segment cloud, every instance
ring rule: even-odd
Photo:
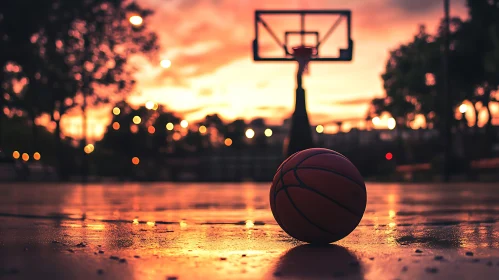
[[[204,89],[200,89],[198,93],[198,96],[203,97],[208,97],[213,96],[213,90],[209,88],[202,88]]]
[[[185,110],[181,111],[178,111],[179,114],[183,115],[187,115],[200,112],[201,111],[205,109],[205,108],[203,105],[202,107],[198,107]]]
[[[387,6],[392,6],[400,10],[405,13],[416,14],[426,13],[433,11],[437,9],[443,9],[443,1],[431,0],[392,0],[388,1]]]
[[[179,114],[184,115],[188,115],[195,114],[203,112],[211,112],[215,109],[226,108],[231,106],[227,103],[211,103],[213,104],[208,104],[201,106],[188,109],[180,111],[178,111]]]
[[[264,111],[271,111],[275,112],[288,111],[289,109],[288,107],[284,106],[259,106],[255,108],[255,110]]]
[[[333,120],[333,116],[331,113],[317,112],[309,112],[310,119],[311,123],[321,123],[329,121],[331,121],[332,118]]]
[[[364,105],[369,104],[374,97],[361,97],[357,98],[351,99],[340,100],[332,102],[333,105],[348,106],[353,106]]]
[[[260,81],[262,82],[258,82],[256,85],[257,88],[260,89],[264,89],[264,88],[268,87],[268,86],[270,82],[268,81]]]

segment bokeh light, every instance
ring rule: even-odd
[[[139,129],[137,125],[133,125],[133,123],[130,127],[130,131],[134,134],[138,132]]]
[[[89,154],[93,152],[95,148],[93,144],[89,144],[84,147],[84,152],[87,154]]]
[[[381,120],[379,120],[381,119],[377,116],[373,118],[372,121],[373,125],[379,125]]]
[[[170,122],[166,124],[166,129],[170,131],[173,130],[174,126],[173,123]]]
[[[138,165],[140,163],[140,159],[138,157],[134,157],[132,158],[132,162],[134,165]]]
[[[435,75],[432,73],[426,73],[425,78],[425,82],[427,86],[434,86],[436,83]]]
[[[393,130],[396,126],[396,122],[394,118],[389,118],[387,122],[387,125],[388,129]]]
[[[182,120],[180,123],[181,127],[186,128],[188,127],[188,121],[186,120]]]
[[[181,139],[181,134],[177,132],[175,132],[172,137],[173,139],[173,140],[177,141]]]
[[[114,115],[119,115],[121,111],[120,108],[116,107],[114,107],[112,111]]]
[[[24,161],[28,161],[29,159],[29,155],[27,153],[23,153],[22,156],[22,160]]]
[[[233,142],[231,138],[226,138],[224,142],[225,145],[229,147],[230,146],[231,146]]]
[[[129,22],[133,25],[135,26],[139,26],[142,25],[143,21],[143,18],[142,17],[138,15],[134,15],[129,18]]]
[[[251,220],[246,220],[245,225],[246,228],[253,228],[254,226],[254,222]]]
[[[461,113],[463,114],[467,112],[468,108],[468,107],[467,105],[463,103],[463,105],[462,103],[459,107],[460,114]]]
[[[145,104],[145,107],[150,110],[154,109],[155,105],[155,102],[151,101],[147,101]]]
[[[254,130],[250,128],[251,129],[247,129],[245,133],[245,136],[249,139],[253,138],[255,135],[255,134]]]
[[[120,124],[118,122],[114,122],[112,125],[112,126],[114,130],[118,130],[120,128]]]
[[[199,127],[199,131],[201,134],[205,134],[207,131],[207,130],[206,126],[202,125]]]
[[[171,61],[167,59],[164,59],[160,61],[160,66],[163,68],[167,69],[171,67]]]
[[[14,151],[12,155],[14,159],[19,159],[20,158],[20,154],[19,151]]]
[[[387,160],[391,160],[393,158],[393,154],[389,152],[387,153],[386,153],[385,157]]]
[[[41,159],[41,156],[39,152],[35,152],[33,155],[33,159],[37,161]]]
[[[271,137],[273,133],[271,129],[269,128],[267,128],[264,132],[265,136],[267,137]]]
[[[148,133],[153,134],[155,133],[155,127],[153,126],[149,126],[148,129]]]
[[[132,120],[134,124],[138,124],[137,125],[141,123],[141,118],[138,116],[134,116]]]
[[[324,132],[324,128],[323,125],[317,125],[316,128],[317,133],[323,133]]]

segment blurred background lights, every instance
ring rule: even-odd
[[[154,109],[155,105],[155,102],[151,101],[147,101],[145,104],[145,107],[150,110]]]
[[[164,59],[160,61],[160,66],[163,68],[167,69],[171,67],[171,61],[167,59]]]
[[[94,150],[94,146],[93,144],[89,144],[84,147],[84,152],[87,154],[89,154],[93,152]]]
[[[388,118],[387,125],[388,129],[393,130],[396,126],[396,122],[394,118],[390,118],[389,120]]]
[[[459,107],[460,114],[461,113],[463,114],[467,112],[468,108],[469,107],[465,104],[461,104]]]
[[[199,131],[201,134],[205,134],[207,131],[207,130],[206,126],[202,125],[199,127]]]
[[[250,128],[251,129],[247,129],[245,133],[245,136],[249,139],[253,138],[255,135],[255,134],[254,130]]]
[[[141,162],[140,161],[138,157],[134,157],[132,159],[132,163],[135,165],[137,165]]]
[[[134,15],[129,18],[129,22],[133,25],[135,26],[139,26],[142,25],[143,21],[143,18],[142,17],[138,15]]]

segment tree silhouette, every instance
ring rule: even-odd
[[[22,71],[29,81],[27,88],[23,93],[20,104],[33,120],[43,113],[48,113],[56,124],[55,135],[56,147],[60,147],[61,135],[60,120],[70,110],[78,106],[85,113],[87,106],[95,106],[122,98],[132,90],[135,82],[132,76],[135,69],[130,63],[130,57],[136,54],[145,54],[152,58],[158,48],[156,35],[146,29],[144,25],[134,26],[129,21],[130,15],[139,15],[144,19],[151,15],[151,11],[140,7],[136,3],[123,0],[69,1],[58,1],[40,0],[35,3],[39,10],[34,12],[34,24],[27,24],[25,13],[26,1],[16,1],[14,6],[1,6],[3,11],[10,12],[6,18],[0,13],[1,32],[9,41],[5,48],[10,51],[0,57],[0,62],[3,67],[8,61],[13,61],[21,66]],[[15,26],[19,24],[23,27],[18,35],[10,26]],[[60,167],[64,167],[63,151],[59,151]],[[4,80],[5,73],[1,72],[0,81]]]
[[[404,44],[395,50],[390,52],[390,57],[387,62],[385,71],[382,75],[386,97],[383,101],[379,100],[373,100],[374,109],[373,113],[377,114],[387,110],[397,121],[397,123],[407,126],[409,122],[413,121],[417,114],[422,114],[428,119],[432,119],[435,110],[439,117],[441,110],[438,105],[442,95],[438,92],[439,84],[428,84],[427,80],[429,76],[435,77],[438,82],[440,74],[440,58],[439,41],[427,33],[424,26],[420,26],[419,32],[414,37],[412,41],[407,44]]]

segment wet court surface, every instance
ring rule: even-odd
[[[268,202],[269,184],[126,184],[64,185],[8,184],[0,185],[0,279],[7,279],[499,279],[499,184],[409,184],[411,185],[367,183],[368,206],[360,225],[346,238],[328,247],[312,247],[296,241],[286,235],[273,219]]]

